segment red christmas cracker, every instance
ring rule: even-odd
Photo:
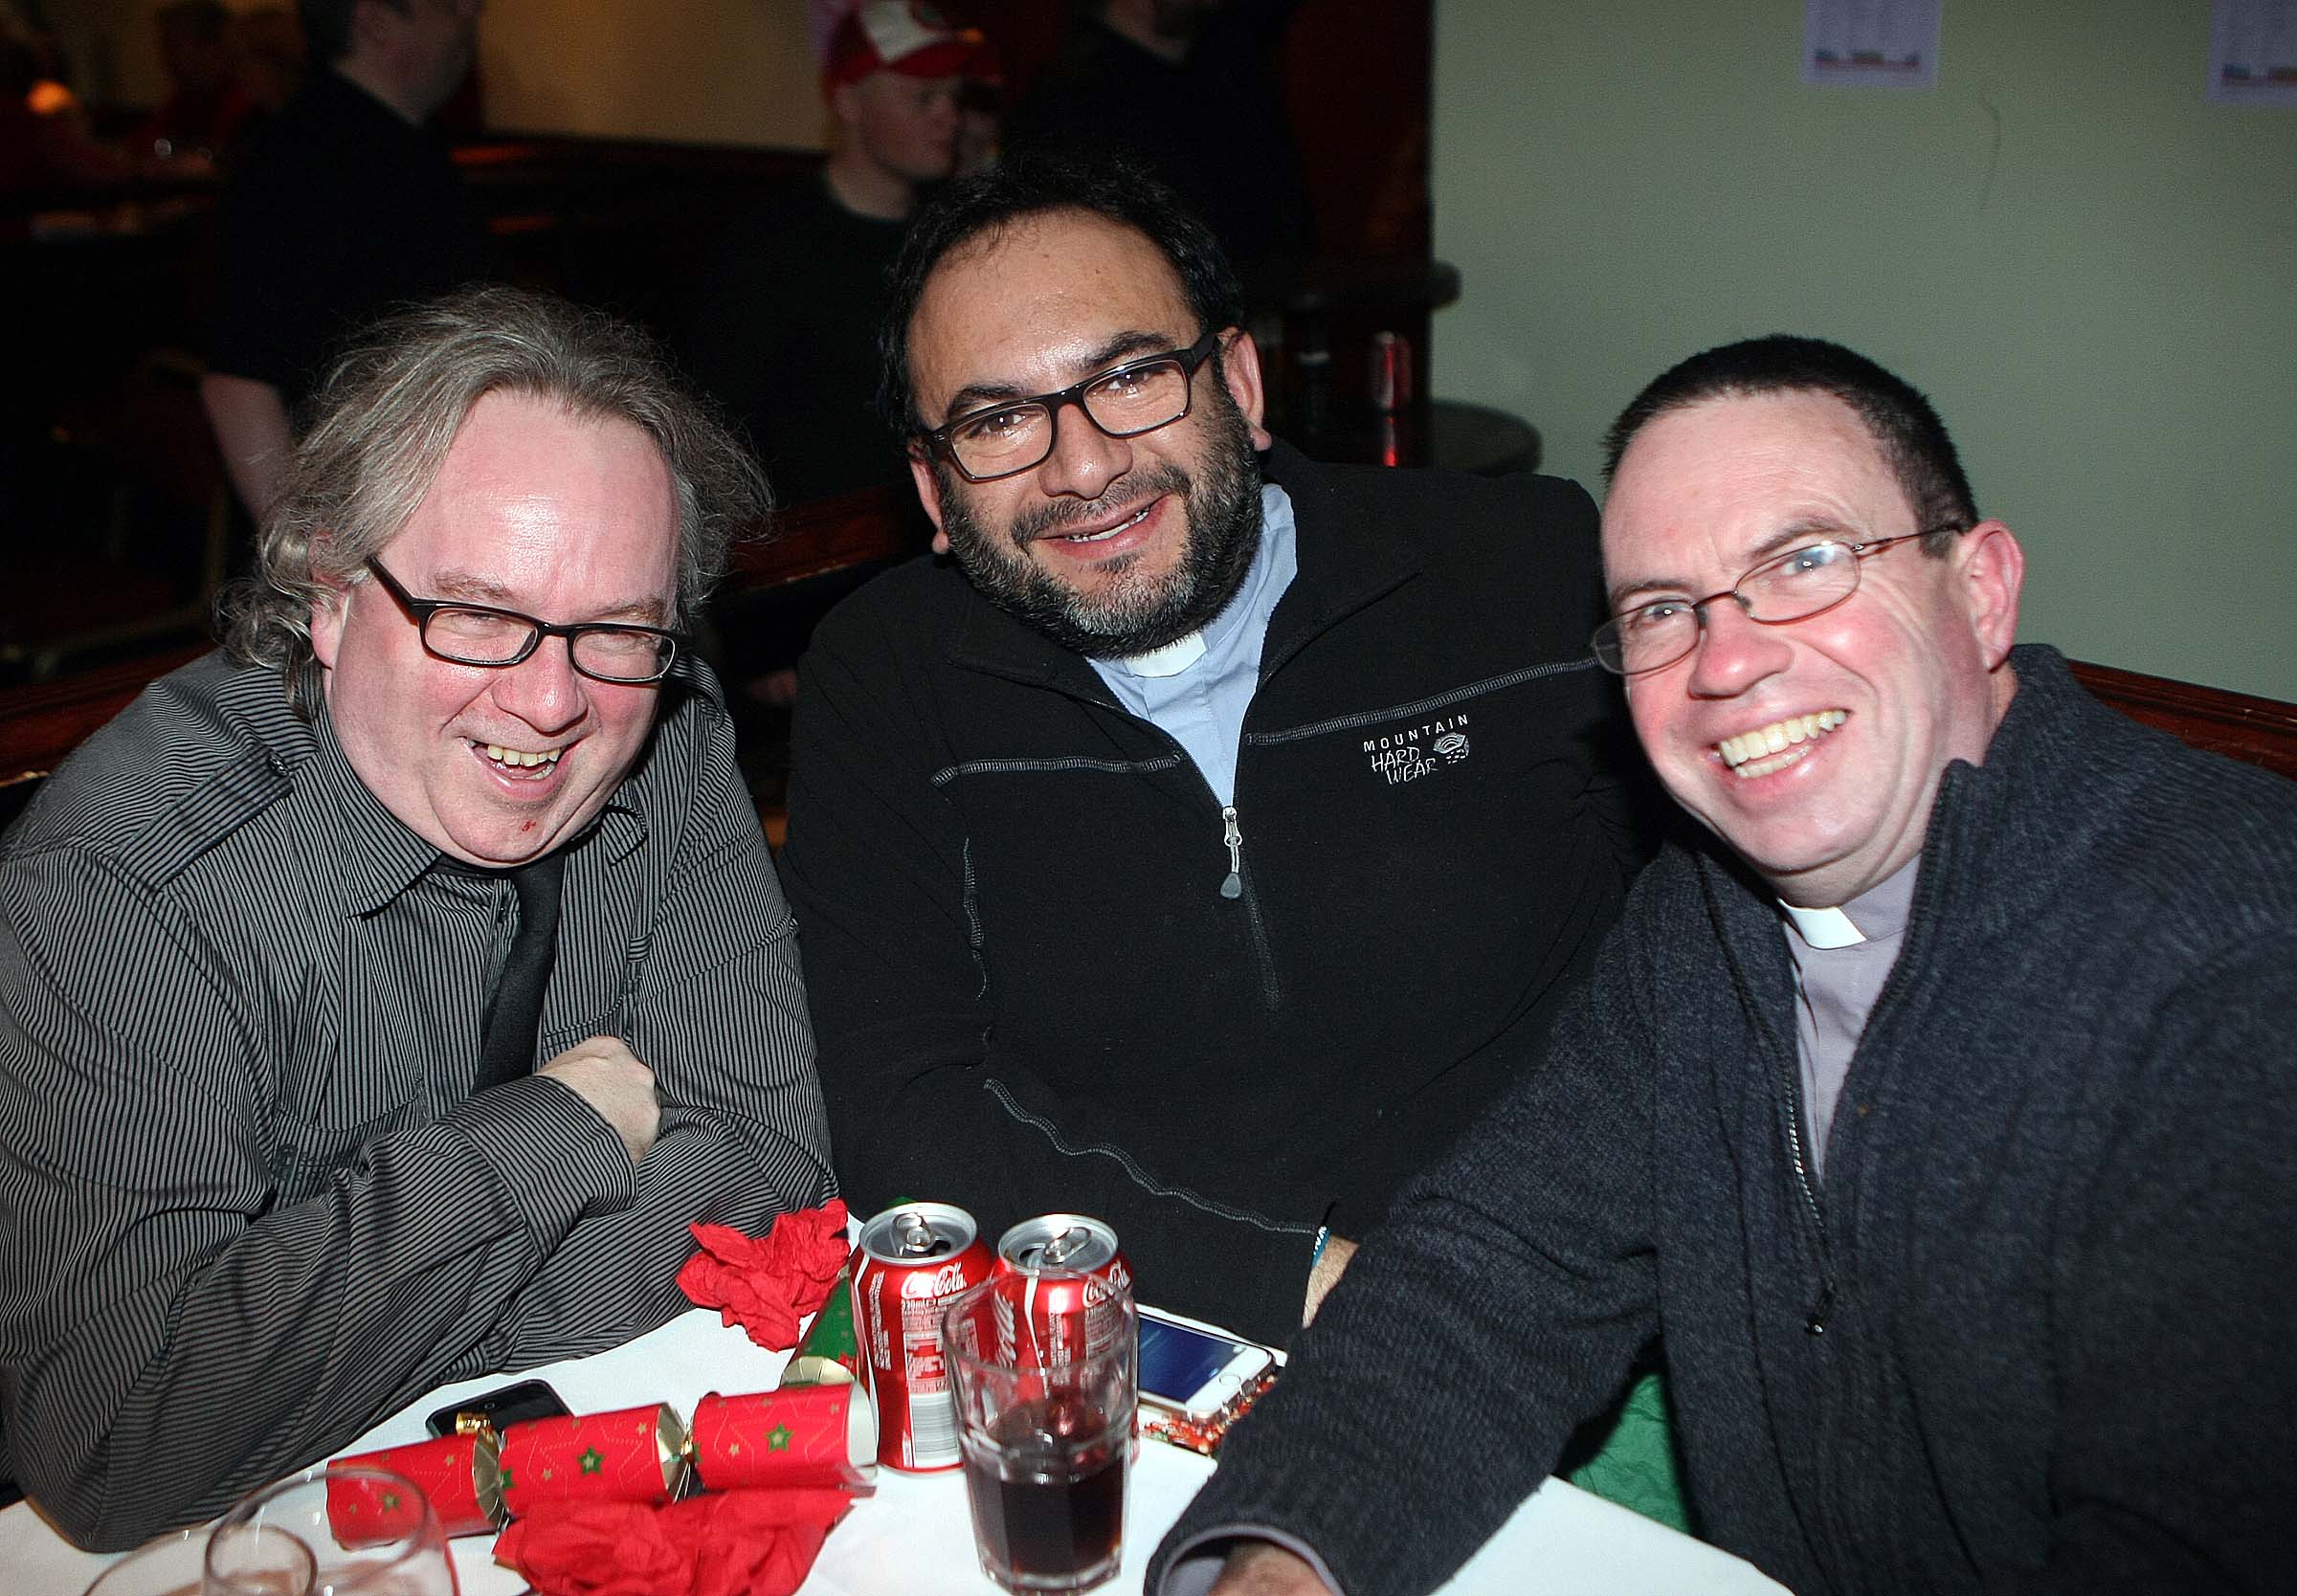
[[[592,1415],[554,1416],[508,1426],[502,1436],[501,1472],[503,1505],[513,1517],[523,1517],[544,1503],[569,1501],[662,1503],[672,1497],[682,1475],[683,1430],[669,1408],[658,1405]]]
[[[712,1393],[702,1399],[693,1417],[691,1450],[702,1484],[712,1492],[749,1486],[851,1488],[859,1494],[872,1493],[858,1466],[875,1459],[876,1427],[855,1386],[841,1385],[785,1387],[776,1391],[729,1397]]]
[[[491,1533],[502,1522],[497,1438],[489,1429],[339,1458],[342,1465],[370,1465],[393,1471],[420,1488],[430,1501],[445,1535],[452,1537]],[[330,1474],[327,1496],[330,1524],[344,1546],[358,1546],[398,1538],[413,1528],[414,1514],[402,1512],[375,1481]]]

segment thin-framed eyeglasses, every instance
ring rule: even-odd
[[[1650,599],[1613,616],[1596,629],[1591,641],[1597,662],[1616,674],[1630,676],[1663,668],[1688,655],[1699,644],[1708,606],[1726,598],[1734,600],[1751,621],[1776,626],[1809,618],[1843,602],[1859,588],[1861,565],[1866,556],[1897,543],[1965,530],[1961,524],[1947,523],[1906,534],[1860,542],[1827,539],[1801,545],[1759,563],[1745,572],[1732,587],[1696,599],[1670,595]]]
[[[613,622],[551,624],[515,610],[487,606],[413,597],[375,558],[363,562],[383,588],[418,626],[422,645],[432,655],[455,664],[503,669],[526,660],[546,637],[565,637],[572,668],[582,676],[615,684],[649,684],[667,676],[688,634],[658,628]]]
[[[984,407],[917,434],[919,441],[949,461],[968,481],[979,483],[1017,475],[1044,462],[1055,448],[1059,410],[1073,403],[1103,434],[1123,439],[1154,431],[1187,417],[1193,406],[1193,375],[1218,345],[1219,333],[1209,330],[1189,347],[1126,362],[1060,390]]]

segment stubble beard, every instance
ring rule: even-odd
[[[1186,509],[1190,532],[1180,557],[1161,578],[1141,570],[1141,553],[1123,557],[1104,566],[1104,587],[1090,596],[1068,586],[1027,555],[1027,543],[1107,512],[1099,501],[1060,500],[1027,512],[1000,535],[976,517],[965,499],[966,485],[946,463],[936,460],[945,532],[959,566],[978,591],[995,605],[1072,652],[1093,658],[1128,658],[1165,647],[1214,620],[1241,588],[1261,532],[1260,477],[1249,429],[1230,395],[1215,383],[1209,409],[1213,431],[1197,478],[1172,461],[1128,478],[1126,504],[1138,507],[1158,495],[1172,495]]]

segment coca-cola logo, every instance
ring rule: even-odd
[[[955,1294],[967,1288],[970,1282],[966,1278],[967,1270],[963,1259],[958,1259],[944,1265],[933,1275],[930,1295],[936,1297]]]

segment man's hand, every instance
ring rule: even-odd
[[[1357,1249],[1354,1242],[1334,1234],[1327,1236],[1323,1252],[1314,1264],[1307,1279],[1303,1319],[1304,1326],[1313,1321],[1324,1298],[1338,1282]]]
[[[1250,1541],[1238,1543],[1228,1555],[1221,1573],[1209,1591],[1207,1596],[1333,1596],[1307,1562],[1273,1542]]]
[[[657,1139],[660,1111],[653,1072],[614,1036],[594,1036],[565,1051],[536,1070],[537,1075],[552,1078],[580,1097],[613,1127],[624,1142],[635,1164],[642,1160]]]

